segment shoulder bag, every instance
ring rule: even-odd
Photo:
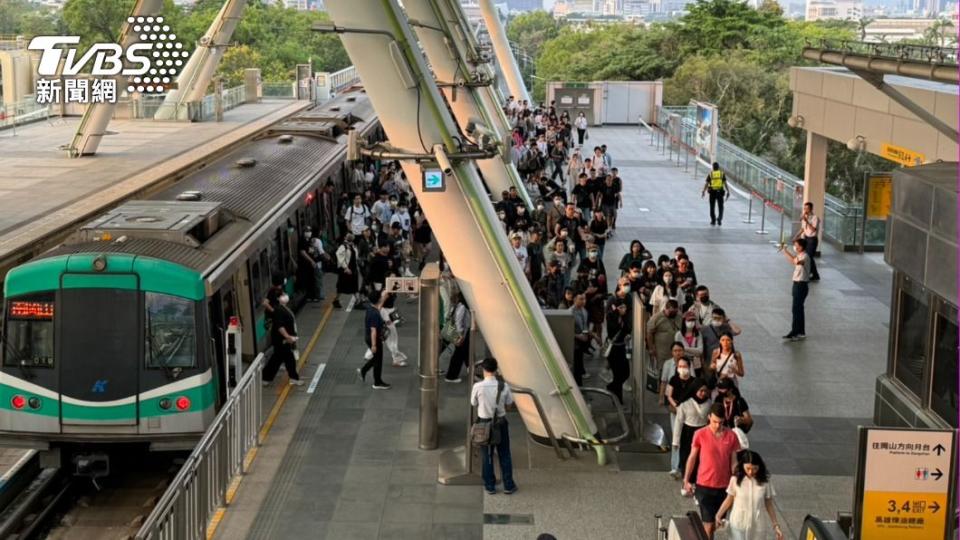
[[[504,387],[504,381],[498,378],[498,386],[494,406],[494,417],[490,419],[478,419],[471,425],[471,440],[475,445],[482,446],[494,446],[500,443],[500,435],[499,430],[494,430],[494,426],[499,426],[496,415],[496,410],[499,404],[501,394]]]

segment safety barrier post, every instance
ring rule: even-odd
[[[689,159],[690,155],[690,151],[688,149],[685,153],[684,168],[684,172],[688,172]]]
[[[671,135],[669,142],[669,150],[668,159],[672,164],[673,158],[673,151],[674,143],[673,138]]]
[[[765,217],[766,201],[762,199],[761,220],[761,225],[759,230],[755,231],[755,234],[764,235],[768,234],[768,231],[765,230]]]
[[[752,204],[754,193],[751,189],[748,199],[748,215],[746,219],[741,222],[746,224],[750,224],[754,223],[752,216]]]

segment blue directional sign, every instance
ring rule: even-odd
[[[440,192],[445,191],[445,180],[443,172],[439,169],[423,169],[423,190],[426,192]]]

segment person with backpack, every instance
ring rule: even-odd
[[[344,212],[344,219],[350,231],[356,236],[360,236],[364,228],[369,225],[371,217],[371,212],[367,206],[363,204],[362,197],[359,193],[354,195],[352,205],[347,207]]]
[[[484,378],[473,385],[471,393],[471,405],[477,408],[477,423],[491,422],[490,439],[481,450],[482,458],[482,476],[486,492],[491,495],[497,494],[493,459],[494,452],[498,455],[503,485],[503,493],[509,495],[517,492],[517,486],[513,478],[512,459],[510,448],[508,423],[506,417],[506,405],[513,404],[514,400],[508,384],[498,374],[498,364],[495,358],[485,358],[481,364]]]

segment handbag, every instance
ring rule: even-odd
[[[480,446],[498,445],[500,441],[500,434],[499,429],[492,429],[499,426],[496,416],[496,408],[499,403],[504,384],[503,380],[498,379],[498,387],[494,405],[494,418],[490,419],[477,419],[471,426],[471,440],[473,444]]]
[[[718,368],[710,377],[707,383],[708,388],[712,390],[717,388],[720,378],[719,373],[720,375],[728,362],[729,362],[730,358],[734,357],[736,353],[731,353]]]
[[[455,313],[451,313],[441,330],[440,336],[443,341],[450,343],[455,343],[461,338],[460,333],[456,326],[455,317]]]

